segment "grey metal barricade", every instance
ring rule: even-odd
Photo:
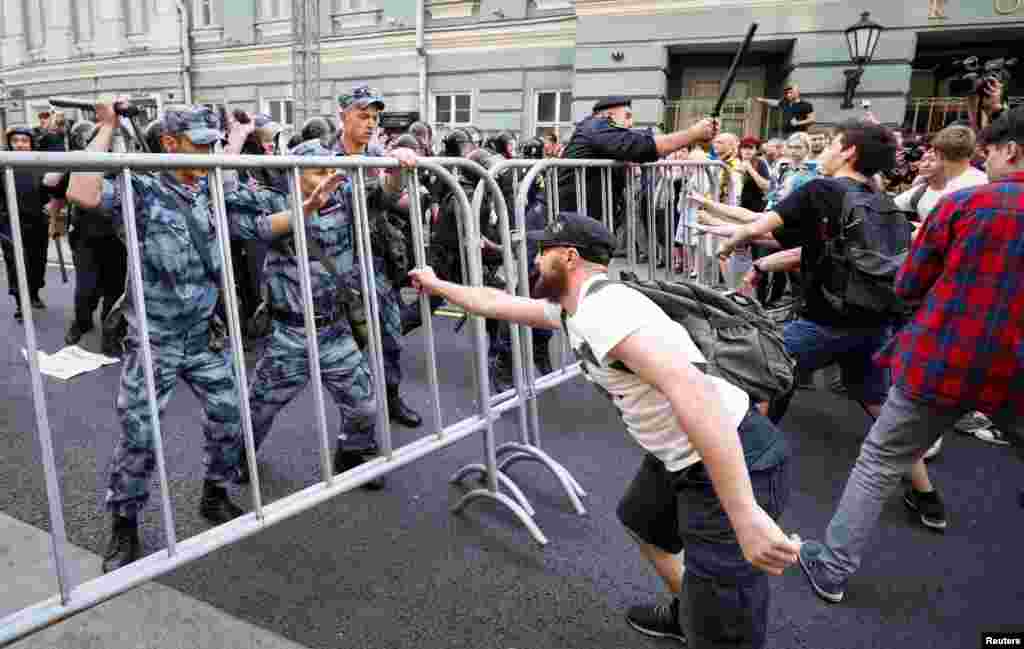
[[[434,432],[394,449],[386,411],[379,409],[382,455],[340,475],[332,474],[310,273],[310,263],[301,204],[300,169],[330,167],[353,170],[354,218],[364,304],[368,315],[370,356],[376,384],[383,385],[380,325],[365,194],[367,169],[397,168],[397,161],[385,158],[324,158],[316,157],[0,152],[13,235],[19,295],[26,305],[29,295],[14,176],[14,169],[65,169],[80,172],[119,172],[124,183],[123,217],[128,246],[131,292],[137,314],[149,413],[152,420],[166,547],[114,572],[80,583],[69,573],[66,555],[68,543],[51,431],[37,354],[36,330],[31,309],[26,309],[24,323],[35,412],[49,507],[52,543],[59,591],[55,596],[0,619],[0,646],[4,646],[259,531],[474,434],[484,432],[487,486],[467,493],[452,510],[458,511],[476,499],[501,503],[515,514],[539,544],[547,543],[520,494],[514,499],[500,493],[493,427],[495,416],[512,406],[492,403],[486,372],[486,334],[483,318],[473,318],[477,413],[446,427],[441,422],[433,341],[426,296],[420,297],[420,306],[430,339],[428,353],[434,405]],[[242,404],[242,432],[251,482],[253,512],[184,540],[176,537],[160,427],[145,302],[131,176],[133,170],[170,170],[180,168],[212,169],[211,195],[214,224],[222,264],[221,287],[226,293],[228,325],[235,375]],[[223,183],[225,170],[277,168],[290,172],[291,219],[299,267],[311,383],[314,393],[323,481],[267,505],[261,501],[238,309],[234,296],[228,222]],[[461,167],[493,183],[481,167],[465,160],[421,159],[418,165],[434,174],[455,193],[468,242],[479,242],[480,235],[466,195],[444,163]],[[423,234],[418,202],[413,199],[411,221],[417,266],[424,263]],[[471,283],[482,285],[482,265],[478,251],[467,258]],[[419,183],[414,172],[406,171],[405,185],[415,197]],[[381,408],[387,408],[383,389],[376,390]],[[499,197],[499,215],[507,221],[507,211]]]

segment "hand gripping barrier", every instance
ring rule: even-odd
[[[135,288],[143,284],[131,178],[133,170],[210,169],[213,218],[221,264],[220,286],[231,299],[225,300],[234,374],[238,385],[245,456],[251,478],[252,512],[184,540],[176,537],[157,404],[149,326],[145,315],[138,320],[146,393],[152,425],[166,546],[117,571],[83,582],[69,572],[66,531],[52,436],[37,354],[38,345],[32,309],[25,309],[24,324],[33,398],[51,525],[51,539],[59,593],[0,619],[0,646],[4,646],[244,538],[481,431],[484,435],[486,460],[481,472],[487,474],[487,484],[466,494],[452,510],[459,511],[476,499],[495,501],[511,510],[540,545],[548,541],[529,515],[532,511],[521,492],[497,470],[493,426],[494,418],[515,405],[492,404],[487,377],[485,324],[482,318],[473,318],[475,374],[479,404],[477,414],[447,426],[442,425],[433,338],[426,297],[421,296],[420,306],[428,336],[429,372],[433,402],[433,433],[394,449],[384,390],[378,389],[378,429],[382,455],[343,474],[333,475],[320,368],[304,217],[300,202],[300,169],[329,167],[350,170],[354,197],[354,221],[364,303],[368,315],[371,370],[378,385],[384,384],[378,301],[374,280],[365,190],[367,169],[393,169],[399,165],[394,159],[357,157],[335,158],[256,156],[0,152],[14,245],[19,295],[24,305],[30,302],[14,175],[15,169],[66,169],[81,172],[118,172],[124,185],[123,216],[129,256],[129,278]],[[234,297],[234,280],[224,188],[225,171],[254,168],[280,169],[290,172],[291,218],[299,267],[310,373],[315,402],[322,481],[267,505],[262,502],[254,443],[238,306]],[[479,232],[466,195],[444,164],[457,166],[488,180],[484,170],[470,161],[421,159],[418,166],[434,174],[456,194],[468,242],[479,242]],[[416,265],[424,265],[422,221],[418,201],[410,200]],[[475,253],[468,256],[470,281],[482,285],[482,265],[478,244]],[[146,314],[142,290],[131,291],[136,314]],[[405,186],[416,196],[418,181],[414,172],[406,171]],[[513,499],[498,491],[499,485],[510,489]],[[498,211],[507,221],[507,212],[499,201]]]

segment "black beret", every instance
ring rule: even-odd
[[[630,97],[622,96],[607,96],[597,101],[594,105],[592,111],[597,112],[619,106],[632,106],[632,100]]]

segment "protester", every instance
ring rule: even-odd
[[[891,369],[893,384],[883,407],[864,444],[823,541],[805,541],[800,552],[800,563],[814,591],[827,602],[841,602],[848,580],[860,566],[866,546],[888,497],[900,487],[900,479],[936,439],[971,409],[989,413],[1012,434],[1015,443],[1024,444],[1024,365],[1019,344],[1024,337],[1024,160],[1024,107],[1009,111],[982,134],[990,183],[956,192],[941,199],[919,235],[896,281],[896,291],[905,299],[922,300],[922,307],[879,355],[880,364]],[[908,493],[907,506],[915,506]]]
[[[412,271],[413,283],[422,291],[441,296],[480,316],[510,320],[533,327],[564,328],[575,351],[581,356],[587,376],[619,409],[629,435],[648,453],[618,509],[619,516],[674,595],[670,606],[633,606],[626,616],[630,625],[647,635],[675,638],[695,647],[740,646],[758,649],[766,644],[770,589],[765,572],[777,575],[794,562],[799,548],[775,523],[788,502],[788,453],[782,433],[752,408],[747,394],[722,379],[703,374],[697,367],[705,361],[685,329],[639,292],[615,282],[593,290],[596,282],[604,282],[615,240],[600,222],[580,214],[564,212],[539,235],[540,299],[517,297],[499,290],[464,286],[439,280],[429,268]],[[684,550],[682,566],[675,555]]]

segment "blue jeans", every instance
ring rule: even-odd
[[[796,372],[812,372],[835,363],[840,365],[843,382],[852,398],[864,405],[881,405],[886,399],[889,387],[889,371],[874,364],[873,357],[889,339],[892,330],[889,326],[869,328],[846,329],[826,326],[802,318],[787,323],[784,327],[783,335],[786,348],[796,361]]]

